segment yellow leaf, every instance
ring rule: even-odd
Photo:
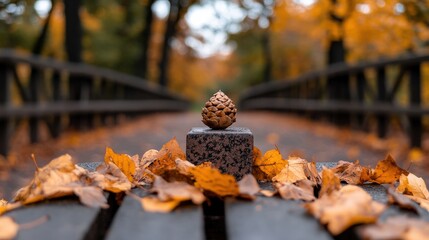
[[[192,173],[195,179],[195,185],[197,188],[201,188],[207,191],[214,193],[220,197],[229,196],[237,196],[239,193],[239,189],[234,177],[228,174],[223,174],[217,169],[205,166],[197,166],[191,170]]]
[[[266,174],[267,179],[271,180],[274,177],[279,174],[286,165],[287,161],[283,159],[278,149],[273,149],[268,151],[267,151],[262,158],[256,158],[253,167],[256,168],[254,171],[259,171],[259,170],[265,174]],[[261,174],[258,174],[254,176],[256,176],[258,180],[262,180],[264,179],[259,179],[260,175]]]
[[[272,181],[283,183],[293,183],[300,180],[305,179],[307,179],[307,177],[304,169],[307,168],[307,161],[298,157],[289,157],[286,165],[281,171],[279,174],[272,178]]]
[[[148,196],[141,199],[141,204],[143,209],[148,212],[158,212],[165,213],[173,211],[180,203],[182,201],[176,200],[162,201],[157,198],[152,196]]]
[[[111,162],[113,163],[126,175],[130,182],[134,182],[134,176],[136,173],[136,164],[129,155],[125,154],[118,154],[114,152],[111,148],[107,147],[106,148],[105,156],[104,158],[104,162],[107,163]]]
[[[400,181],[399,184],[397,188],[397,191],[404,194],[424,199],[429,200],[429,192],[423,179],[418,177],[411,173],[409,173],[406,177],[403,173],[400,177]]]
[[[255,147],[253,149],[253,156],[252,173],[256,179],[261,181],[264,180],[269,180],[267,176],[268,175],[264,173],[257,164],[261,164],[263,158],[262,153],[259,148]]]
[[[308,212],[318,219],[322,224],[326,224],[329,231],[335,236],[341,233],[351,226],[358,224],[375,223],[378,217],[385,208],[385,205],[372,200],[371,196],[364,190],[357,186],[351,185],[346,185],[339,190],[333,191],[331,194],[322,196],[314,202],[308,203],[304,205]],[[333,177],[335,175],[331,172]]]
[[[165,172],[171,170],[175,169],[176,165],[175,160],[178,158],[183,160],[187,159],[185,154],[180,147],[175,137],[169,141],[169,142],[165,143],[159,152],[157,153],[156,158],[150,165],[149,163],[148,170],[149,170],[156,175],[162,176]]]
[[[19,228],[18,224],[15,223],[11,217],[6,217],[0,217],[0,239],[5,240],[14,239],[16,236],[18,232]]]
[[[325,195],[328,195],[340,189],[341,187],[340,179],[337,177],[331,169],[328,169],[324,167],[322,171],[322,184],[321,189],[319,193],[319,198]]]
[[[402,173],[403,174],[407,174],[408,172],[397,166],[397,165],[394,159],[393,159],[389,154],[385,160],[379,161],[376,167],[370,177],[370,181],[375,182],[381,184],[389,184],[394,183],[398,180]]]

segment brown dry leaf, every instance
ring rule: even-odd
[[[295,200],[312,201],[316,199],[314,195],[313,182],[307,179],[303,179],[296,182],[295,184],[286,182],[286,183],[279,184],[281,183],[276,184],[277,189],[280,194],[281,197],[286,200]]]
[[[7,205],[9,203],[4,199],[0,199],[0,207],[3,206]]]
[[[394,239],[414,240],[423,239],[428,239],[429,233],[429,223],[424,221],[420,219],[403,216],[394,216],[389,218],[384,222],[372,225],[364,226],[359,229],[360,235],[365,239],[389,240]]]
[[[334,235],[338,235],[351,226],[357,224],[374,223],[385,208],[386,206],[373,200],[369,194],[358,186],[350,185],[346,185],[339,190],[335,191],[328,195],[326,194],[322,196],[314,202],[308,203],[304,205],[308,212],[318,219],[322,224],[326,224],[329,231]]]
[[[272,178],[272,181],[282,183],[293,183],[303,179],[307,179],[307,177],[304,169],[307,168],[307,161],[301,158],[297,157],[289,157],[286,165],[281,171],[279,174]]]
[[[331,169],[328,169],[324,167],[321,173],[322,177],[322,182],[321,189],[319,193],[319,198],[325,195],[328,195],[335,191],[339,190],[341,187],[340,179],[337,177]]]
[[[18,232],[19,228],[19,225],[10,217],[6,216],[4,217],[0,217],[0,239],[5,240],[14,239],[16,236]]]
[[[410,172],[407,176],[403,174],[400,176],[400,180],[399,184],[397,188],[397,191],[404,194],[424,199],[429,200],[429,192],[423,179],[418,177],[411,173]]]
[[[0,215],[1,215],[6,212],[17,208],[22,206],[22,204],[18,202],[16,203],[8,203],[6,200],[2,199],[0,201]]]
[[[417,213],[417,211],[415,203],[409,198],[408,198],[400,193],[395,191],[395,190],[392,186],[387,189],[388,203],[392,205],[398,205],[400,208],[413,211],[413,212]]]
[[[108,208],[109,206],[105,197],[104,198],[103,190],[97,187],[91,186],[87,186],[81,187],[83,186],[80,186],[73,188],[73,191],[76,196],[78,196],[81,203],[89,207],[98,208]]]
[[[109,162],[110,163],[105,163],[98,166],[95,172],[91,172],[87,175],[91,180],[91,185],[97,186],[104,190],[116,193],[127,191],[132,188],[132,184],[124,173],[113,163]]]
[[[429,200],[424,199],[408,195],[403,195],[418,203],[420,206],[421,207],[427,210],[428,212],[429,210]]]
[[[104,160],[105,163],[113,163],[126,175],[130,182],[134,182],[134,176],[136,173],[136,164],[134,160],[129,155],[125,154],[118,154],[114,152],[111,148],[107,147],[106,146],[106,150]]]
[[[201,191],[195,187],[185,182],[168,182],[161,178],[157,176],[155,179],[154,184],[150,191],[157,192],[159,200],[163,202],[174,200],[179,202],[191,200],[195,204],[200,205],[205,201],[205,197]]]
[[[255,196],[260,190],[259,184],[258,183],[254,176],[251,174],[247,174],[238,182],[239,192],[239,196],[243,198],[249,199],[253,199],[257,198]]]
[[[162,201],[157,198],[153,196],[149,196],[140,199],[141,204],[143,209],[148,212],[158,212],[165,213],[173,211],[180,203],[182,201],[176,200]]]
[[[340,180],[345,182],[349,184],[356,184],[354,185],[362,184],[367,181],[369,180],[369,169],[360,165],[359,160],[357,160],[353,163],[345,161],[339,161],[335,167],[331,169],[340,179]]]
[[[176,165],[175,160],[178,158],[183,160],[187,159],[185,154],[180,147],[176,139],[176,138],[171,139],[171,140],[164,144],[160,151],[157,153],[156,158],[150,165],[149,163],[148,170],[149,170],[156,175],[161,176],[167,171],[175,169]]]
[[[322,182],[321,178],[318,172],[316,167],[316,163],[314,162],[310,162],[308,163],[307,164],[305,168],[304,166],[304,171],[307,178],[308,179],[316,185],[320,185],[319,186],[323,183]]]
[[[286,165],[287,161],[282,158],[281,154],[278,149],[273,149],[268,151],[267,151],[262,158],[256,158],[253,167],[256,172],[256,173],[255,177],[259,180],[270,180],[275,176],[279,174]],[[265,174],[265,176],[259,173],[261,172]],[[266,179],[259,179],[261,178],[265,178],[266,176]]]
[[[155,161],[159,151],[154,149],[149,149],[151,150],[146,151],[143,155],[139,163],[139,165],[141,169],[145,169],[154,161]]]
[[[193,175],[191,171],[194,167],[195,169],[195,165],[185,160],[177,159],[175,160],[176,166],[176,168],[180,174],[184,174],[183,175],[188,177],[192,177]]]
[[[66,154],[53,160],[43,168],[38,168],[33,179],[29,185],[18,190],[18,191],[13,201],[21,201],[23,204],[27,204],[49,199],[71,195],[73,194],[73,188],[67,185],[73,184],[81,184],[80,182],[81,174],[86,174],[87,172],[75,166],[70,155]]]
[[[398,167],[394,159],[389,155],[383,160],[378,162],[370,177],[370,181],[380,184],[389,184],[394,183],[398,180],[402,173],[403,174],[407,175],[408,171],[401,169],[403,168]]]
[[[237,196],[239,193],[239,189],[234,177],[228,174],[223,174],[217,169],[205,166],[199,165],[191,170],[192,173],[195,179],[195,186],[211,192],[221,197],[228,196]]]

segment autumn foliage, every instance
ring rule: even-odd
[[[104,160],[95,171],[89,171],[75,164],[71,156],[67,154],[53,160],[47,165],[41,168],[37,167],[34,178],[29,185],[19,189],[12,203],[0,200],[0,214],[28,204],[71,195],[77,196],[82,204],[91,207],[107,208],[108,205],[103,191],[118,193],[123,192],[140,202],[144,211],[157,212],[170,212],[185,202],[199,205],[213,197],[222,198],[230,197],[251,200],[260,197],[280,197],[285,200],[298,200],[306,203],[302,206],[334,235],[340,234],[350,227],[359,224],[372,224],[362,230],[364,235],[374,239],[390,221],[379,223],[379,217],[388,205],[373,200],[371,196],[358,185],[367,184],[392,184],[387,193],[389,198],[388,204],[417,211],[416,204],[429,211],[429,192],[423,180],[399,167],[391,156],[378,162],[375,168],[360,166],[359,161],[353,162],[341,161],[331,169],[324,167],[319,173],[315,163],[296,157],[284,158],[278,149],[269,150],[264,154],[258,149],[254,148],[253,174],[248,174],[238,181],[231,175],[223,173],[208,161],[197,166],[185,160],[185,155],[174,137],[159,150],[152,149],[144,153],[142,157],[116,153],[110,148],[106,148]],[[6,237],[14,236],[19,228],[9,217],[0,217],[0,222],[11,226],[10,231],[4,232]],[[260,188],[258,181],[272,182],[272,190]],[[130,191],[136,187],[144,189],[145,193],[143,197],[138,196]],[[410,233],[404,230],[397,233],[396,238]],[[423,230],[413,229],[414,234],[424,234]],[[393,219],[391,224],[395,225],[397,220]],[[427,223],[419,223],[427,227]]]

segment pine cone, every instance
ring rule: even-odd
[[[221,91],[220,90],[212,96],[206,103],[204,108],[202,108],[202,118],[203,116],[202,122],[209,127],[213,129],[225,129],[234,123],[236,120],[235,116],[237,111],[234,104],[230,98]]]

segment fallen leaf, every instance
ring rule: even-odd
[[[340,189],[341,187],[340,179],[337,177],[331,169],[328,169],[324,167],[321,173],[322,177],[322,182],[321,189],[319,193],[319,198],[322,196],[331,194],[331,193]]]
[[[429,210],[429,200],[416,197],[408,195],[403,195],[418,203],[420,206],[421,207],[427,210],[428,212]]]
[[[104,198],[103,190],[97,187],[91,186],[86,186],[82,187],[77,187],[73,188],[73,191],[76,196],[78,196],[81,203],[89,207],[98,208],[108,208],[109,206],[105,197]]]
[[[239,189],[234,177],[228,174],[222,174],[218,169],[210,167],[204,166],[199,165],[191,170],[192,173],[195,179],[195,185],[197,188],[201,188],[207,191],[214,193],[220,197],[229,196],[237,196],[239,193]]]
[[[358,160],[357,160],[353,163],[345,161],[339,161],[335,167],[330,169],[340,178],[340,180],[345,182],[349,184],[356,184],[354,185],[362,184],[367,181],[369,180],[369,169],[361,166]]]
[[[321,178],[318,172],[316,167],[316,163],[314,162],[310,162],[308,163],[307,164],[305,168],[304,166],[304,171],[307,178],[309,180],[315,184],[320,186],[322,182]]]
[[[19,225],[10,217],[6,216],[4,217],[0,217],[0,239],[5,240],[14,239],[16,236],[18,232],[19,228]]]
[[[13,201],[19,201],[25,204],[33,203],[47,199],[56,198],[74,194],[72,188],[67,186],[73,183],[79,183],[81,176],[81,170],[77,169],[70,155],[66,154],[55,159],[42,168],[38,168],[33,179],[29,185],[18,190],[18,191]]]
[[[180,174],[184,174],[183,175],[188,177],[192,177],[193,175],[191,171],[194,167],[195,169],[195,165],[189,162],[190,161],[185,161],[177,158],[175,161],[176,165],[176,168]]]
[[[418,177],[411,173],[410,172],[407,176],[403,174],[400,177],[400,181],[398,186],[397,189],[398,192],[408,195],[412,195],[412,196],[424,199],[429,200],[429,192],[423,179]]]
[[[252,174],[254,175],[256,179],[261,181],[268,180],[269,180],[266,173],[261,170],[261,168],[256,164],[261,164],[262,162],[263,157],[262,153],[259,148],[255,147],[253,149],[253,157],[252,170]]]
[[[165,213],[173,211],[180,203],[182,201],[176,200],[162,201],[157,198],[153,196],[149,196],[141,199],[140,200],[143,209],[148,212],[158,212]]]
[[[9,203],[4,199],[0,199],[0,207],[3,206],[7,205]]]
[[[363,239],[375,239],[379,240],[400,239],[408,240],[427,239],[429,235],[429,223],[424,221],[420,219],[403,216],[394,216],[389,218],[384,222],[379,222],[373,225],[364,226],[359,228],[359,232]]]
[[[255,195],[260,191],[260,188],[258,183],[254,176],[251,174],[247,174],[238,182],[239,194],[240,197],[248,199],[255,199]]]
[[[389,184],[394,183],[398,180],[402,173],[403,174],[407,175],[408,171],[401,169],[403,168],[398,167],[394,159],[389,155],[383,160],[378,162],[375,169],[374,170],[370,177],[372,182],[375,182],[379,184]]]
[[[322,224],[326,224],[329,231],[335,236],[341,233],[351,226],[358,224],[372,223],[376,221],[378,217],[385,208],[385,205],[372,200],[371,196],[366,191],[355,185],[347,185],[328,194],[323,195],[314,202],[305,204],[304,206],[310,214],[319,219]],[[335,176],[330,170],[333,176]]]
[[[136,164],[134,160],[129,155],[125,154],[118,154],[114,152],[111,148],[107,147],[106,146],[106,150],[104,160],[105,163],[113,163],[126,175],[130,182],[134,182],[134,176],[136,173]]]
[[[285,166],[281,171],[279,174],[272,178],[272,181],[276,182],[285,183],[293,183],[300,180],[305,179],[307,179],[304,168],[306,168],[308,162],[305,160],[301,158],[297,157],[289,157]]]
[[[127,176],[113,163],[109,162],[110,163],[105,163],[98,166],[95,172],[90,172],[87,176],[91,179],[92,185],[97,186],[104,190],[116,193],[127,191],[131,189],[132,185]]]
[[[416,213],[417,213],[417,209],[415,203],[409,198],[408,198],[400,193],[395,191],[396,190],[392,187],[389,187],[387,190],[388,203],[391,205],[396,205],[403,209],[410,210]]]
[[[4,199],[0,200],[0,215],[1,215],[6,212],[17,208],[22,206],[23,205],[19,202],[13,203],[9,203],[5,200]]]
[[[256,158],[253,167],[257,174],[257,175],[254,176],[259,180],[270,180],[274,177],[279,174],[286,165],[287,161],[282,158],[281,154],[278,149],[273,149],[266,152],[263,157],[259,158]],[[265,176],[259,176],[262,174],[258,174],[258,171],[264,172]],[[266,177],[266,179],[260,179],[260,177]]]
[[[258,192],[261,193],[263,196],[268,197],[272,197],[278,193],[278,191],[277,190],[273,191],[265,189],[261,190]]]
[[[195,187],[185,182],[168,182],[160,177],[156,177],[151,191],[156,192],[159,200],[163,202],[174,200],[179,202],[191,200],[195,204],[200,205],[205,201],[205,197],[201,191]]]
[[[146,151],[143,155],[139,163],[139,165],[141,169],[145,169],[154,161],[155,161],[159,151],[154,149],[149,149],[151,150]]]
[[[281,197],[286,200],[295,200],[312,201],[316,199],[314,195],[313,182],[307,179],[302,179],[293,184],[293,183],[281,183],[276,184],[277,189]]]
[[[162,176],[165,171],[171,170],[175,169],[176,165],[175,160],[178,158],[183,160],[187,159],[185,154],[180,147],[176,139],[177,138],[174,138],[164,144],[160,151],[156,154],[156,159],[146,168],[156,175],[161,176]]]

